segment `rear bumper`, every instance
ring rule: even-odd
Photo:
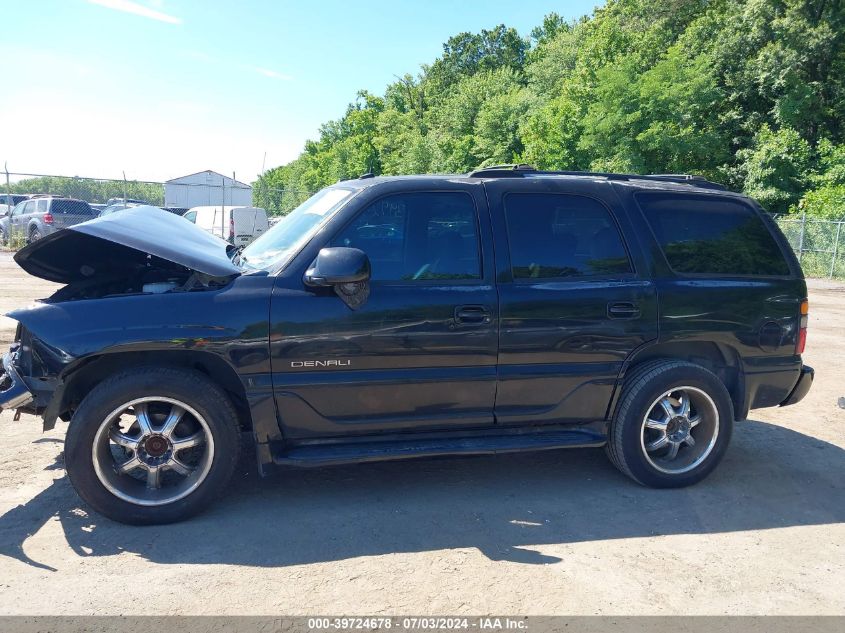
[[[780,406],[786,406],[798,403],[804,398],[809,391],[813,381],[814,375],[814,370],[810,366],[803,365],[798,380],[787,398],[780,403]]]
[[[12,361],[11,354],[7,353],[2,360],[2,369],[0,369],[0,411],[4,409],[15,409],[27,405],[33,401],[33,396],[19,374]]]

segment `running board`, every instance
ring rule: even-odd
[[[378,440],[302,444],[289,447],[273,456],[273,462],[278,465],[306,467],[374,461],[393,460],[422,457],[480,455],[569,448],[603,446],[606,440],[604,435],[588,429],[574,429],[477,436],[466,436],[450,438],[414,437],[378,441]]]

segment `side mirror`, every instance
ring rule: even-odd
[[[344,247],[329,247],[321,249],[316,259],[310,268],[306,271],[304,280],[307,285],[314,286],[335,286],[341,284],[351,284],[365,282],[369,280],[371,272],[370,262],[366,254],[359,249]]]
[[[351,309],[355,310],[362,306],[368,299],[370,290],[369,282],[371,274],[371,266],[367,255],[359,249],[344,247],[330,247],[321,249],[315,261],[305,274],[304,281],[306,285],[318,287],[332,287],[336,295]]]

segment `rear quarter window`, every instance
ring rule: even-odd
[[[691,274],[772,276],[787,276],[792,272],[778,244],[755,210],[746,204],[731,198],[708,195],[653,193],[636,194],[636,199],[670,266],[676,273]]]
[[[95,213],[88,203],[83,201],[53,198],[50,211],[54,214],[62,214],[84,216],[89,216]]]

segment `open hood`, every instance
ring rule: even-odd
[[[231,262],[227,250],[232,246],[179,216],[151,206],[139,206],[120,211],[63,229],[29,245],[17,252],[13,259],[28,273],[47,280],[65,284],[90,279],[99,273],[114,273],[127,266],[142,266],[156,259],[215,277],[228,277],[241,274],[241,270]]]

